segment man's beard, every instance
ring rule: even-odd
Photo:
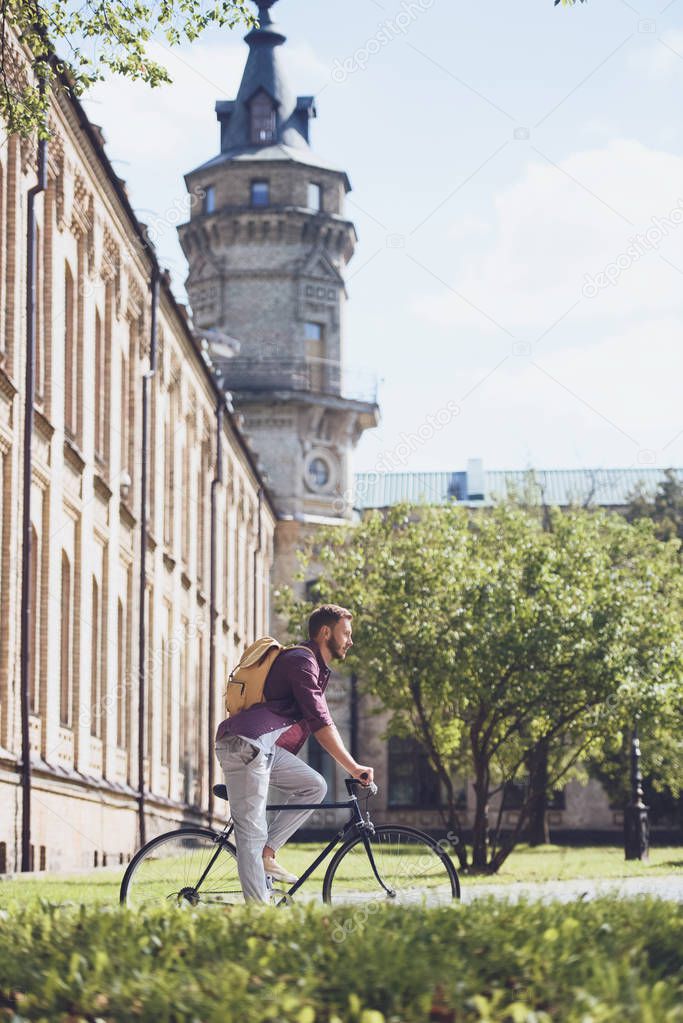
[[[334,659],[344,659],[348,648],[332,638],[328,645]]]

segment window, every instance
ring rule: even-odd
[[[389,772],[388,805],[392,807],[413,807],[422,809],[437,808],[441,805],[440,788],[438,776],[430,764],[426,750],[418,741],[411,737],[405,738],[391,737],[388,744]]]
[[[97,580],[93,574],[92,581],[91,636],[91,735],[97,738],[102,738],[102,682],[101,665],[102,653],[100,619],[100,592]]]
[[[275,140],[276,120],[276,115],[273,102],[266,92],[261,89],[251,101],[251,142],[256,145],[269,143]]]
[[[29,652],[29,676],[31,680],[31,710],[35,715],[40,713],[39,699],[40,691],[40,666],[38,654],[40,647],[40,614],[41,610],[40,597],[40,548],[38,535],[35,526],[31,524],[31,538],[30,542],[31,550],[30,581],[29,597],[32,623]]]
[[[310,389],[317,392],[324,391],[325,387],[326,368],[325,357],[325,343],[323,325],[315,322],[304,322],[304,335],[306,343],[306,355],[308,363],[308,373]]]
[[[251,207],[264,207],[268,206],[270,201],[269,188],[269,182],[264,180],[251,181]]]
[[[208,479],[208,467],[210,463],[210,452],[208,444],[205,440],[201,445],[199,463],[197,475],[197,519],[196,534],[197,540],[196,563],[196,573],[201,589],[207,580],[206,575],[207,533],[206,524],[208,505],[207,499]]]
[[[34,279],[35,311],[35,396],[35,402],[42,405],[44,397],[45,381],[45,339],[43,319],[44,279],[44,257],[42,237],[40,226],[36,224],[35,249],[35,274]]]
[[[203,202],[203,213],[208,214],[213,213],[216,207],[215,202],[215,185],[207,185],[204,193]]]
[[[317,183],[310,182],[308,186],[308,208],[315,211],[322,211],[322,186]]]
[[[73,275],[67,262],[65,268],[64,295],[64,342],[65,364],[64,397],[64,417],[65,429],[73,438],[77,428],[77,372],[75,324],[75,300]]]
[[[174,544],[175,478],[175,431],[177,400],[176,388],[172,387],[167,394],[167,406],[164,430],[164,540],[168,547],[172,548]]]
[[[61,675],[60,696],[60,723],[64,726],[70,727],[72,719],[71,711],[73,660],[73,644],[72,621],[73,617],[71,564],[67,553],[63,549],[61,563],[61,639],[60,662]]]
[[[181,507],[189,509],[190,505],[190,469],[192,445],[192,439],[191,420],[189,415],[186,419],[185,436],[182,457],[181,494],[180,499]],[[190,541],[191,526],[189,513],[184,513],[182,517],[181,526],[181,555],[183,562],[187,565],[189,561]]]
[[[122,748],[126,747],[128,689],[127,666],[128,662],[127,651],[126,618],[123,604],[120,597],[117,602],[117,669],[118,673],[117,684],[117,747]]]
[[[152,585],[148,584],[146,588],[146,640],[145,645],[147,661],[146,670],[146,717],[145,756],[147,760],[146,770],[147,774],[147,785],[151,784],[151,765],[153,746],[153,726],[156,698],[155,688],[158,654],[154,649],[154,623],[153,619],[154,611],[154,594]]]
[[[323,328],[322,324],[313,322],[305,322],[304,327],[304,334],[306,341],[321,341],[323,338]]]
[[[104,456],[104,434],[105,430],[104,409],[105,392],[103,327],[99,311],[95,312],[95,317],[95,425],[94,436],[96,456],[102,461]]]
[[[172,683],[173,660],[172,655],[172,612],[170,606],[166,605],[165,618],[166,635],[162,637],[161,720],[161,765],[171,768],[173,730],[172,729],[173,722],[172,705],[173,700]]]
[[[121,403],[120,436],[120,472],[129,471],[129,424],[130,406],[129,373],[128,359],[126,353],[121,349],[120,371]]]

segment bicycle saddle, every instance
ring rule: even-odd
[[[228,796],[227,788],[225,784],[218,784],[213,786],[213,792],[215,796],[219,798],[227,801],[229,797]]]

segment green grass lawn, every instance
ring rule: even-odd
[[[470,884],[508,884],[585,878],[600,879],[615,879],[631,877],[648,877],[683,873],[683,847],[666,847],[651,849],[649,862],[625,861],[622,849],[614,847],[562,847],[553,845],[537,848],[519,846],[496,876],[488,877],[479,875],[462,878],[463,886]],[[76,903],[89,905],[116,904],[124,868],[106,868],[76,876],[47,874],[39,878],[15,879],[0,883],[0,908],[12,908],[31,905],[43,899],[53,903]],[[319,848],[316,844],[292,844],[280,853],[279,858],[286,867],[301,874]],[[326,862],[307,883],[308,891],[320,894]]]

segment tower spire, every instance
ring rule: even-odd
[[[245,39],[249,47],[249,53],[236,99],[232,101],[217,101],[216,112],[221,125],[221,153],[235,156],[258,149],[275,146],[285,146],[289,149],[308,150],[309,120],[316,115],[313,97],[296,97],[290,88],[280,53],[286,38],[272,19],[271,9],[277,0],[255,0],[258,11],[258,25],[248,32]]]
[[[270,13],[270,9],[278,0],[256,0],[259,13],[259,23],[261,28],[265,28],[271,25],[272,21]]]

